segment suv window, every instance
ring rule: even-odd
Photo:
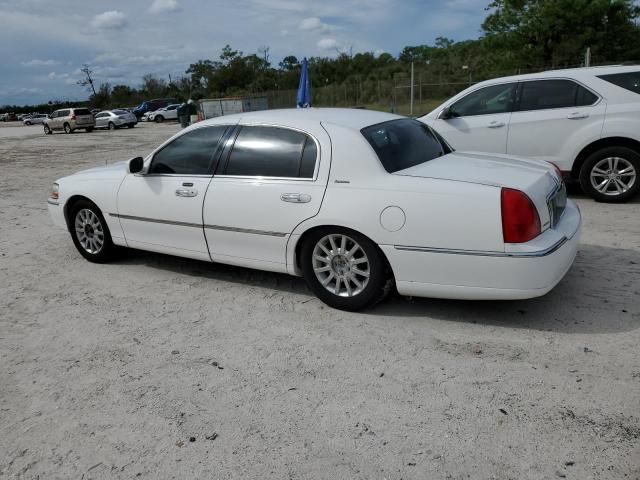
[[[510,112],[512,108],[515,91],[516,83],[510,83],[485,87],[471,93],[459,100],[450,107],[451,112],[454,117],[458,117],[504,113]]]
[[[616,74],[603,75],[598,77],[599,78],[620,87],[638,94],[640,94],[640,71],[635,71],[637,72],[632,72]]]
[[[56,116],[59,117],[64,117],[69,115],[70,111],[71,110],[59,110]]]
[[[440,140],[430,128],[420,122],[410,119],[394,120],[364,128],[361,132],[373,148],[386,171],[390,173],[406,169],[452,152],[448,145]]]
[[[519,111],[525,111],[561,108],[592,105],[596,101],[598,97],[580,85],[570,80],[553,79],[551,80],[544,80],[526,81],[522,83],[521,89]]]
[[[91,115],[91,113],[89,109],[85,108],[77,108],[73,110],[76,115]]]
[[[271,127],[243,126],[240,131],[233,146],[223,174],[237,176],[251,176],[301,178],[313,178],[317,156],[317,148],[314,141],[306,134],[296,131],[283,128]]]
[[[154,156],[149,169],[149,174],[211,175],[211,164],[227,126],[214,126],[195,129],[177,138],[157,152]]]

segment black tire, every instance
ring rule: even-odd
[[[46,124],[45,123],[43,127],[44,133],[45,135],[49,135],[53,133],[50,127]]]
[[[70,134],[73,133],[73,129],[69,126],[71,125],[67,123],[65,123],[63,127],[64,131],[66,134]]]
[[[334,308],[349,311],[357,311],[374,305],[383,300],[390,290],[393,283],[393,276],[384,256],[377,245],[365,236],[357,232],[342,227],[328,227],[313,231],[305,240],[300,252],[300,261],[304,277],[308,287],[321,301]],[[329,287],[335,289],[336,282],[329,282],[328,287],[323,286],[314,269],[314,251],[319,242],[325,241],[329,236],[346,237],[352,242],[346,242],[346,251],[353,249],[355,242],[359,245],[362,253],[356,252],[351,260],[340,258],[341,249],[337,250],[338,254],[330,260],[326,256],[326,265],[333,268],[334,260],[342,261],[342,269],[347,271],[347,275],[353,276],[354,269],[365,269],[368,265],[368,283],[363,282],[363,276],[358,279],[364,285],[361,291],[350,296],[342,296],[328,290]],[[341,280],[345,293],[338,286],[338,293],[343,293],[347,295],[345,281]],[[351,264],[352,261],[361,261],[364,257],[366,262],[356,265]],[[333,275],[335,281],[334,269],[327,276]],[[354,282],[351,287],[358,289]]]
[[[599,202],[614,203],[619,203],[626,202],[637,194],[640,189],[640,153],[627,147],[606,147],[591,154],[585,161],[581,168],[579,177],[581,186],[585,193]],[[635,175],[630,183],[630,176],[616,176],[614,171],[611,172],[613,176],[611,186],[613,187],[605,187],[606,191],[600,191],[593,185],[600,179],[604,182],[608,177],[604,174],[601,176],[596,176],[592,183],[592,173],[597,166],[598,168],[595,173],[602,170],[602,166],[607,164],[606,162],[609,158],[622,160],[623,164],[631,166],[634,170]],[[628,188],[624,191],[619,193],[614,189],[616,180],[624,182],[629,182]],[[624,188],[618,183],[621,191]]]
[[[69,212],[68,225],[74,244],[81,255],[86,259],[95,263],[105,263],[111,260],[114,256],[117,247],[113,244],[107,224],[99,208],[93,203],[87,200],[80,200],[73,205]],[[81,212],[89,210],[93,214],[99,223],[100,229],[92,227],[91,231],[86,232],[86,236],[90,235],[98,241],[97,232],[101,232],[103,236],[103,241],[101,246],[95,252],[91,252],[83,246],[79,237],[79,232],[76,226],[77,217]]]
[[[94,127],[89,127],[84,130],[88,133],[91,133],[94,129]]]
[[[24,123],[28,126],[31,126],[32,124],[32,122],[28,121]]]
[[[159,115],[155,117],[155,122],[158,123],[162,123],[164,121],[164,117],[161,115]]]
[[[108,129],[111,130],[115,130],[116,128],[115,124],[113,122],[109,122],[108,125]]]
[[[135,124],[128,124],[128,128],[134,128],[135,126]]]

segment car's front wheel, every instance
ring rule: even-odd
[[[640,153],[626,147],[607,147],[593,153],[585,161],[580,171],[580,182],[583,189],[586,193],[597,201],[613,203],[625,202],[637,194],[640,189]]]
[[[112,241],[108,227],[104,218],[99,208],[94,204],[87,200],[81,200],[73,205],[69,217],[69,228],[74,244],[82,256],[88,260],[95,263],[105,263],[111,259],[116,248]]]
[[[28,121],[24,123],[28,126],[31,126],[32,124],[32,122],[30,121]]]
[[[159,115],[155,117],[155,122],[158,123],[162,123],[164,121],[164,117],[161,115]]]
[[[334,227],[316,230],[307,237],[301,249],[301,266],[308,288],[325,303],[334,308],[350,311],[356,311],[372,306],[384,298],[391,288],[393,278],[381,251],[370,239],[356,232],[344,228]]]
[[[114,130],[116,129],[116,125],[112,122],[109,122],[108,125],[108,129],[110,130]]]

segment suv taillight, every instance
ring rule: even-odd
[[[70,120],[75,120],[76,118],[76,117],[75,113],[72,112],[70,116]]]
[[[501,191],[501,203],[502,217],[503,237],[505,243],[521,243],[526,242],[538,236],[541,232],[541,225],[538,213],[534,205],[527,195],[518,190],[503,188]]]

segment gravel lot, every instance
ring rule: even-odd
[[[584,216],[583,242],[576,263],[558,287],[544,298],[513,302],[464,302],[394,297],[370,312],[352,314],[330,309],[311,296],[300,278],[133,251],[112,265],[90,265],[76,251],[67,232],[52,228],[45,205],[52,180],[80,169],[145,154],[179,128],[175,124],[141,125],[131,130],[44,136],[40,126],[0,130],[0,478],[49,479],[177,478],[336,479],[640,479],[640,198],[628,205],[601,205],[575,194]]]

